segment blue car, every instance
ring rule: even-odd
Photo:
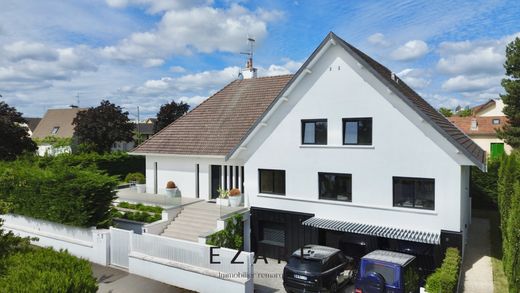
[[[382,250],[376,250],[362,257],[360,263],[359,272],[355,284],[355,293],[415,293],[419,292],[419,275],[415,265],[416,257],[408,254]]]

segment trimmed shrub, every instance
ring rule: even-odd
[[[166,188],[173,189],[173,188],[177,188],[176,184],[172,181],[168,181],[166,185]]]
[[[49,248],[44,249],[33,249],[27,252],[15,254],[6,259],[7,265],[7,270],[5,274],[0,277],[0,292],[92,292],[96,292],[98,288],[96,280],[92,275],[91,267],[89,262],[83,259],[76,258],[65,251],[56,252]]]
[[[163,210],[163,208],[159,206],[154,206],[144,205],[140,203],[136,204],[132,204],[127,202],[120,202],[118,205],[118,207],[135,210],[140,211],[150,212],[155,213],[161,213]]]
[[[111,153],[106,153],[102,154],[94,153],[62,154],[55,157],[42,158],[39,163],[44,165],[55,164],[63,164],[71,166],[78,166],[84,168],[93,167],[105,172],[111,176],[117,176],[121,181],[130,173],[137,173],[145,174],[145,156],[138,156],[128,155],[127,153],[119,152],[115,152]]]
[[[446,293],[450,293],[455,292],[457,286],[458,280],[459,270],[461,258],[458,249],[450,247],[446,251],[445,257],[441,266],[432,274],[427,278],[426,283],[426,288],[425,288],[427,292],[435,293],[439,292]]]
[[[243,249],[243,228],[242,215],[238,214],[226,220],[226,224],[225,229],[214,233],[208,236],[206,242],[209,245],[239,250]]]
[[[111,223],[111,215],[110,210],[112,202],[115,198],[115,188],[117,184],[117,180],[98,171],[92,167],[88,168],[82,168],[78,166],[71,166],[54,162],[43,168],[28,160],[19,160],[9,163],[0,163],[0,199],[11,203],[13,207],[12,212],[18,214],[69,225],[89,227],[93,226],[106,227]]]
[[[145,176],[142,173],[136,172],[132,173],[130,173],[126,176],[124,181],[128,183],[131,182],[135,182],[139,184],[144,184],[145,180]],[[141,183],[142,182],[144,183]]]
[[[476,167],[471,167],[471,175],[470,186],[472,201],[472,206],[476,208],[487,209],[495,209],[498,205],[498,176],[501,160],[496,159],[494,160],[488,160],[487,167],[487,172],[483,172]]]

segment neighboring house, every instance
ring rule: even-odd
[[[448,118],[455,125],[466,134],[488,154],[492,158],[500,157],[505,152],[510,153],[512,149],[509,145],[505,144],[504,141],[497,137],[496,130],[502,128],[507,123],[507,119],[503,111],[504,105],[501,99],[496,100],[491,100],[481,105],[472,108],[472,116],[466,117],[453,116]]]
[[[68,108],[66,109],[49,109],[39,123],[33,133],[32,138],[41,140],[48,137],[67,138],[73,139],[74,131],[74,126],[72,123],[78,112],[86,109],[76,108]],[[38,146],[38,153],[41,157],[46,154],[55,155],[60,153],[71,152],[71,146],[54,148],[51,144],[43,143]]]
[[[28,122],[26,123],[22,124],[28,128],[28,130],[29,136],[32,137],[33,133],[38,125],[42,118],[30,117],[22,117]]]
[[[141,140],[146,140],[150,138],[154,133],[154,123],[149,123],[148,121],[144,123],[137,123],[135,126],[134,133],[135,131],[136,135],[134,135],[134,140],[129,142],[125,142],[121,141],[115,143],[112,147],[112,151],[128,151],[132,150],[135,146],[137,140],[139,140],[139,135]]]
[[[258,255],[284,258],[301,246],[312,243],[337,247],[359,256],[377,248],[405,251],[420,255],[423,267],[430,270],[440,263],[445,247],[454,246],[463,249],[470,221],[469,173],[471,165],[486,170],[485,152],[388,69],[331,32],[294,75],[253,78],[233,81],[188,113],[136,148],[132,153],[146,156],[147,191],[162,194],[167,181],[174,180],[183,197],[195,197],[210,200],[218,196],[217,188],[239,188],[244,194],[245,204],[251,211],[251,246]]]

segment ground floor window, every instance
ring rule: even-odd
[[[334,200],[352,202],[352,174],[325,173],[318,173],[319,185],[319,199]]]
[[[285,246],[285,228],[284,224],[267,221],[261,221],[260,224],[260,239],[262,243],[279,246]]]
[[[393,205],[396,207],[402,207],[423,209],[434,210],[434,179],[418,178],[397,177],[393,177]]]

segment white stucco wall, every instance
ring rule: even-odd
[[[174,181],[183,197],[196,197],[196,165],[199,164],[199,188],[200,198],[205,199],[210,199],[210,165],[223,165],[242,166],[241,162],[234,160],[224,162],[223,158],[190,157],[176,156],[162,156],[146,155],[146,189],[148,193],[153,193],[154,187],[154,163],[157,162],[157,175],[158,193],[164,193],[167,181]]]
[[[318,217],[363,223],[437,232],[442,229],[454,231],[461,231],[461,164],[470,164],[467,158],[462,155],[438,133],[385,87],[380,84],[375,88],[367,83],[376,84],[375,79],[339,46],[332,46],[312,68],[312,73],[304,77],[301,83],[288,95],[288,99],[272,116],[239,156],[245,161],[245,190],[252,206],[311,213]],[[392,176],[435,178],[435,210],[431,211],[415,209],[393,207]],[[318,199],[318,172],[352,173],[352,203],[328,201]],[[353,118],[357,117],[373,117],[373,146],[356,146],[348,147],[342,145],[342,118]],[[328,146],[301,146],[301,119],[313,119],[328,118]],[[258,194],[258,168],[286,170],[286,196]]]
[[[500,139],[495,136],[471,136],[471,139],[480,147],[484,150],[485,150],[487,155],[491,154],[490,153],[490,147],[491,143],[504,143],[504,147],[505,153],[510,154],[513,148],[509,145],[505,144],[503,140]]]

